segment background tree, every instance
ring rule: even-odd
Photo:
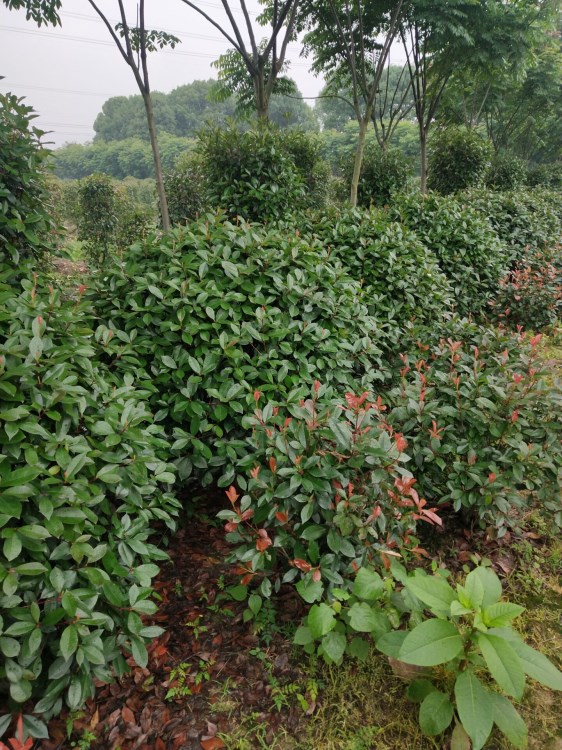
[[[360,0],[329,0],[323,3],[306,0],[302,3],[300,22],[300,27],[308,32],[304,36],[305,53],[313,55],[313,71],[327,75],[333,87],[348,88],[351,92],[351,103],[359,128],[350,195],[351,204],[356,206],[359,180],[364,151],[367,128],[371,120],[375,100],[391,46],[399,29],[404,4],[403,0],[392,2],[381,0],[365,3]]]
[[[245,0],[240,0],[240,5],[244,19],[244,24],[238,23],[234,16],[229,0],[220,0],[228,20],[229,27],[213,18],[196,3],[189,0],[181,0],[212,24],[229,42],[234,48],[218,59],[219,77],[228,87],[225,96],[232,94],[240,95],[244,105],[248,97],[248,90],[253,91],[253,102],[259,120],[268,120],[269,101],[275,90],[282,93],[279,87],[284,85],[279,77],[284,68],[288,43],[292,40],[295,30],[296,15],[299,7],[299,0],[271,0],[265,11],[258,19],[260,26],[269,25],[269,36],[261,42],[252,24]],[[251,87],[247,85],[247,76],[240,73],[245,69],[251,83]]]

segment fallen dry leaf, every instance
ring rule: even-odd
[[[225,748],[225,744],[220,738],[216,737],[212,737],[201,740],[201,746],[202,750],[220,750],[221,748]]]

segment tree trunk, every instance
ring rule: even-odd
[[[420,167],[421,171],[420,178],[420,192],[424,195],[427,191],[427,132],[423,130],[420,130]]]
[[[358,189],[358,185],[360,177],[365,145],[367,129],[370,118],[370,116],[366,115],[359,121],[359,133],[355,157],[354,168],[351,186],[350,201],[353,207],[357,206]]]
[[[258,119],[260,123],[265,123],[269,120],[268,109],[269,100],[267,96],[264,71],[261,67],[254,79],[254,86],[256,101],[256,110]]]
[[[170,228],[170,223],[168,207],[164,184],[163,173],[160,154],[155,125],[151,98],[150,93],[143,93],[143,99],[145,107],[155,170],[156,182],[163,230],[167,232]]]

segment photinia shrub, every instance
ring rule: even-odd
[[[499,537],[519,519],[514,511],[529,503],[531,497],[538,497],[544,511],[562,523],[562,514],[559,501],[559,480],[562,467],[562,425],[559,420],[562,392],[558,385],[547,386],[544,381],[545,367],[540,360],[538,348],[540,335],[513,334],[501,329],[470,327],[465,321],[456,330],[457,337],[449,337],[432,346],[420,342],[416,353],[402,355],[401,383],[387,395],[391,407],[387,421],[405,437],[419,484],[419,491],[430,503],[446,503],[470,520],[488,524]]]
[[[14,712],[29,702],[34,714],[57,715],[64,704],[74,711],[93,695],[96,682],[106,682],[127,670],[124,652],[142,666],[148,662],[145,642],[163,632],[159,628],[145,625],[142,618],[156,611],[150,580],[159,572],[156,563],[167,558],[154,539],[149,539],[153,520],[173,530],[178,504],[168,490],[174,479],[174,468],[158,457],[170,447],[145,405],[146,392],[134,386],[132,374],[115,379],[99,360],[98,347],[105,345],[101,333],[90,330],[82,286],[74,303],[61,304],[60,294],[24,278],[20,289],[12,271],[4,266],[0,284],[0,319],[6,337],[0,348],[0,647],[0,687],[9,694],[7,710]],[[25,716],[23,727],[34,736],[46,736],[43,723]],[[6,716],[1,719],[2,732],[7,729]]]
[[[401,151],[397,149],[383,149],[374,144],[368,144],[365,150],[358,188],[358,205],[365,207],[376,206],[384,206],[392,200],[393,195],[406,189],[411,170],[409,162]],[[347,183],[351,185],[353,170],[353,158],[345,161],[346,166],[345,170]]]
[[[527,176],[527,169],[526,162],[521,159],[514,154],[509,152],[502,152],[495,155],[492,159],[489,171],[486,176],[486,186],[497,191],[513,190],[518,188],[525,184]]]
[[[461,315],[480,314],[486,309],[487,302],[497,289],[500,279],[504,276],[508,266],[509,256],[506,246],[500,240],[486,218],[481,216],[477,210],[453,197],[431,194],[427,195],[398,195],[389,210],[390,217],[401,222],[415,232],[418,237],[437,257],[440,267],[451,284],[456,309]]]
[[[384,213],[374,210],[349,209],[336,213],[311,218],[309,228],[312,236],[318,238],[329,251],[331,258],[337,258],[348,270],[349,274],[362,283],[369,310],[385,328],[388,334],[382,344],[397,353],[396,347],[403,346],[402,334],[405,324],[410,321],[420,325],[435,325],[452,303],[452,292],[449,283],[440,268],[435,255],[427,249],[414,232],[395,222],[390,222]]]
[[[378,341],[383,335],[376,319],[369,315],[361,286],[318,245],[313,246],[294,233],[244,224],[233,225],[218,214],[129,249],[125,263],[115,267],[101,279],[92,296],[99,318],[108,322],[106,356],[114,373],[133,373],[150,393],[150,402],[158,422],[165,422],[173,433],[181,478],[186,478],[195,470],[206,485],[218,476],[219,485],[226,487],[233,482],[235,461],[247,451],[242,421],[256,389],[282,400],[294,387],[315,378],[336,384],[345,389],[364,389],[386,377]]]
[[[489,302],[493,316],[513,328],[519,325],[535,331],[545,327],[555,325],[562,315],[562,249],[558,247],[551,250],[539,250],[528,254],[526,258],[518,263],[500,282],[500,288],[494,299]]]
[[[466,188],[481,185],[484,181],[490,166],[493,145],[474,130],[453,126],[439,129],[432,139],[429,156],[428,182],[428,189],[447,195]]]

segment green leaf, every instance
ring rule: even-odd
[[[376,647],[384,654],[393,658],[398,659],[401,648],[408,634],[408,631],[392,631],[387,633],[376,641]]]
[[[478,678],[470,671],[464,671],[457,678],[454,687],[457,710],[460,719],[465,730],[472,742],[472,750],[480,750],[489,736],[493,726],[493,710],[489,692],[484,687]]]
[[[326,634],[322,639],[321,644],[325,654],[328,656],[331,661],[338,663],[342,658],[346,648],[347,640],[344,634],[333,631]]]
[[[351,656],[363,662],[367,659],[370,649],[370,644],[364,638],[357,636],[350,641],[347,646],[347,653]]]
[[[490,695],[492,701],[493,715],[494,722],[500,730],[509,740],[515,747],[523,749],[527,747],[528,739],[528,732],[526,724],[509,700],[501,695],[492,692]]]
[[[522,697],[525,685],[525,675],[518,656],[510,644],[504,639],[496,635],[479,633],[477,642],[481,650],[489,670],[492,676],[503,691],[517,699]]]
[[[148,289],[152,295],[156,297],[161,300],[163,300],[164,296],[162,292],[159,288],[149,284]]]
[[[435,686],[427,679],[424,678],[413,680],[409,685],[406,692],[408,699],[416,703],[420,703],[431,693],[435,691]]]
[[[415,576],[408,579],[406,583],[406,589],[415,596],[437,614],[448,615],[450,610],[451,603],[456,599],[455,593],[448,583],[440,577],[434,576]]]
[[[522,642],[514,639],[511,644],[520,660],[524,672],[532,678],[545,686],[555,690],[562,690],[562,673],[544,655]]]
[[[447,694],[434,690],[425,697],[420,707],[419,716],[420,727],[423,733],[428,736],[433,736],[441,733],[451,724],[454,708]]]
[[[480,566],[467,575],[464,588],[468,594],[475,608],[482,607],[487,607],[495,603],[500,599],[502,592],[501,582],[495,573],[488,567]]]
[[[520,615],[524,611],[524,607],[507,602],[498,602],[485,608],[482,612],[482,620],[487,627],[502,627],[508,625],[512,620]]]
[[[171,356],[165,355],[161,357],[162,361],[162,362],[167,368],[172,369],[177,369],[177,365],[175,361]]]
[[[305,626],[299,626],[296,631],[293,639],[293,643],[297,645],[307,645],[313,642],[314,640],[309,628]]]
[[[131,647],[132,655],[134,659],[138,666],[142,667],[146,667],[148,660],[148,653],[145,645],[143,641],[139,638],[135,637],[131,637]]]
[[[358,572],[355,579],[353,587],[353,594],[360,598],[368,601],[378,599],[384,592],[384,582],[378,573],[367,568],[362,567]]]
[[[398,658],[404,662],[420,666],[433,666],[448,662],[460,653],[463,648],[463,642],[456,627],[452,623],[437,619],[431,619],[420,624],[406,636],[399,653]]]
[[[76,650],[78,646],[78,632],[75,625],[70,624],[66,627],[62,633],[59,645],[61,654],[64,659],[68,660]]]
[[[355,602],[349,610],[348,614],[351,627],[356,631],[370,633],[377,627],[378,623],[377,613],[372,609],[370,605],[365,602]]]
[[[20,553],[22,548],[22,543],[19,537],[14,533],[4,541],[3,550],[4,555],[7,561],[11,561],[15,559]]]
[[[322,604],[312,606],[307,617],[307,623],[311,633],[314,638],[319,638],[325,635],[335,627],[336,621],[333,609],[323,602]]]
[[[316,601],[319,600],[322,595],[323,589],[323,585],[321,581],[316,582],[311,579],[301,579],[296,586],[296,590],[304,601],[311,604]]]
[[[0,636],[0,651],[5,657],[10,658],[15,658],[19,654],[20,650],[20,645],[19,641],[13,638],[8,637],[4,636]]]
[[[25,714],[23,717],[23,723],[24,729],[27,733],[30,736],[37,739],[49,739],[49,733],[45,722],[29,714]]]

